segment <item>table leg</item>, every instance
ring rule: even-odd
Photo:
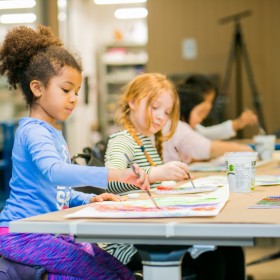
[[[139,252],[141,256],[142,260],[144,277],[145,280],[159,280],[157,279],[166,280],[181,280],[182,278],[181,269],[181,265],[182,259],[184,255],[187,251],[189,247],[185,246],[159,245],[161,246],[151,245],[135,245]]]

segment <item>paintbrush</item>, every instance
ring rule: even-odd
[[[258,123],[259,136],[260,135],[266,135],[266,132],[260,124]]]
[[[194,189],[195,188],[196,188],[192,179],[189,172],[186,172],[191,183]],[[175,146],[174,148],[175,150],[178,155],[179,158],[181,162],[184,162],[177,148]]]
[[[266,131],[264,129],[260,124],[258,120],[256,124],[258,128],[258,131],[259,135],[266,135]],[[246,107],[245,106],[244,111],[246,111],[250,110],[250,109]]]
[[[137,177],[138,178],[140,178],[140,174],[137,172],[136,171],[135,166],[134,168],[133,162],[128,156],[125,152],[124,154],[125,156],[131,166],[134,173]],[[151,200],[156,208],[160,209],[160,207],[158,206],[151,193],[149,190],[145,190],[149,196]]]

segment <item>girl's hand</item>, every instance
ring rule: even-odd
[[[188,177],[187,173],[189,172],[188,165],[185,163],[178,161],[171,161],[160,166],[154,167],[153,166],[149,176],[150,180],[150,184],[151,183],[159,181],[171,180],[180,181],[188,179]]]
[[[244,128],[249,125],[252,126],[257,124],[258,123],[258,119],[256,115],[253,111],[246,109],[248,110],[243,111],[241,115],[236,119],[235,119],[232,121],[233,129],[236,131]]]
[[[90,203],[98,202],[109,201],[113,201],[118,202],[126,200],[126,199],[127,198],[123,197],[110,193],[104,193],[96,196],[94,196],[90,199]]]
[[[150,185],[149,181],[148,176],[136,163],[133,163],[134,169],[126,169],[122,171],[122,175],[121,176],[120,181],[124,181],[123,182],[135,185],[141,189],[144,190],[148,190],[150,189]]]

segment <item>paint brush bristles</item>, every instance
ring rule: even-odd
[[[195,188],[196,188],[193,182],[193,180],[192,180],[189,172],[186,172],[188,176],[188,178],[190,181],[194,189]],[[175,146],[174,148],[175,150],[178,155],[179,158],[181,162],[184,162],[181,156],[180,155],[180,154],[177,148]]]

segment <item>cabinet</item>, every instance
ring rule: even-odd
[[[113,43],[105,46],[99,56],[99,75],[98,80],[99,84],[98,101],[98,112],[99,130],[101,133],[104,140],[111,134],[120,129],[115,122],[116,118],[116,114],[119,98],[122,92],[122,87],[139,74],[145,72],[148,59],[148,56],[146,50],[146,46],[141,44],[127,43],[118,43],[120,44]]]

